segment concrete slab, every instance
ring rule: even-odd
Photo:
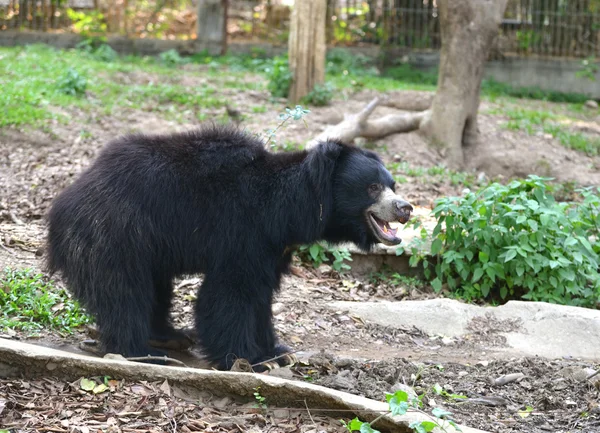
[[[426,334],[450,337],[463,337],[473,332],[467,328],[474,318],[484,318],[489,315],[499,321],[511,320],[516,324],[498,333],[506,338],[506,346],[499,349],[526,356],[539,356],[547,358],[574,357],[590,360],[600,360],[600,311],[582,308],[557,305],[538,302],[510,301],[504,305],[496,307],[483,307],[472,305],[449,299],[435,299],[433,300],[390,302],[335,302],[330,304],[331,309],[347,311],[375,324],[397,328],[410,328],[414,326]]]

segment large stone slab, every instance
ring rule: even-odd
[[[390,302],[335,302],[330,304],[332,309],[349,311],[372,323],[392,327],[406,329],[414,326],[427,334],[451,337],[461,337],[473,332],[468,329],[474,318],[490,315],[499,321],[509,321],[515,326],[508,326],[498,332],[506,338],[506,346],[498,349],[526,356],[539,356],[548,358],[575,357],[590,360],[600,360],[600,311],[582,308],[536,302],[510,301],[504,305],[496,307],[482,307],[448,299],[435,299],[433,300]]]

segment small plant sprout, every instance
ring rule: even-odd
[[[255,392],[253,394],[257,403],[257,407],[261,408],[263,409],[267,407],[266,402],[266,398],[260,394],[260,387],[253,388]]]
[[[298,105],[293,109],[286,108],[285,112],[280,114],[278,117],[280,121],[279,125],[274,129],[270,129],[266,130],[266,140],[265,147],[274,147],[276,143],[275,136],[278,130],[281,129],[286,122],[291,119],[296,120],[302,120],[307,128],[308,126],[304,117],[311,112],[299,105]]]
[[[427,416],[431,420],[416,421],[411,423],[408,427],[418,433],[427,433],[432,432],[435,428],[439,428],[444,432],[449,433],[446,427],[451,426],[457,431],[461,431],[456,422],[451,419],[452,413],[437,407],[433,409],[431,415],[425,412],[420,409],[421,405],[419,398],[413,398],[411,401],[407,392],[399,390],[394,393],[386,393],[386,400],[389,406],[389,411],[380,415],[370,423],[360,421],[357,417],[347,423],[341,421],[349,432],[358,431],[362,433],[381,433],[372,427],[378,420],[387,415],[397,416],[406,414],[410,410],[415,411]]]

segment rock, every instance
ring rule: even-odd
[[[233,402],[233,399],[230,397],[224,397],[213,402],[214,406],[220,409],[226,408],[228,406]]]
[[[588,109],[598,109],[599,107],[598,103],[594,100],[589,100],[584,103],[584,107]]]
[[[281,367],[283,368],[276,368],[272,370],[269,372],[269,376],[280,377],[278,378],[293,380],[294,378],[294,374],[291,369],[286,367]]]
[[[595,373],[595,370],[591,368],[584,368],[576,366],[568,366],[559,371],[559,373],[562,377],[573,380],[578,382],[582,382],[586,380],[591,374]]]
[[[280,302],[275,302],[277,303],[273,303],[272,308],[272,313],[275,317],[276,316],[283,312],[285,308],[285,306],[284,304]]]

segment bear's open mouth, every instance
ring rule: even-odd
[[[401,239],[396,236],[398,230],[393,228],[388,224],[390,223],[379,218],[373,213],[369,213],[369,220],[373,233],[378,240],[383,243],[389,245],[396,245],[401,243]]]

